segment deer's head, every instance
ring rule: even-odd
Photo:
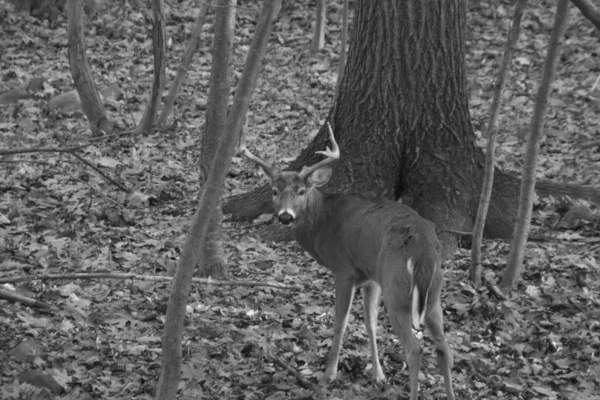
[[[284,171],[280,172],[277,168],[251,153],[245,146],[240,149],[240,153],[250,160],[261,166],[261,167],[271,182],[273,205],[276,214],[280,222],[285,225],[290,225],[307,210],[313,190],[326,184],[331,177],[332,169],[326,165],[340,158],[339,146],[335,140],[332,128],[328,122],[328,126],[332,148],[327,147],[325,151],[316,152],[325,155],[327,158],[309,167],[304,167],[300,172],[290,171]]]

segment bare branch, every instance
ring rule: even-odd
[[[487,215],[490,203],[494,178],[495,158],[495,149],[498,118],[502,101],[502,96],[513,56],[513,51],[519,36],[521,21],[525,8],[526,0],[519,0],[515,6],[511,28],[508,39],[505,46],[505,50],[500,69],[495,84],[494,96],[492,102],[487,128],[487,138],[486,157],[484,173],[484,178],[481,195],[475,222],[472,243],[472,261],[470,273],[471,280],[476,287],[481,286],[481,251],[483,234]]]
[[[148,275],[125,273],[100,272],[98,273],[74,273],[56,274],[34,275],[11,277],[4,277],[0,278],[0,284],[5,283],[12,283],[25,282],[35,280],[56,280],[67,279],[71,280],[78,279],[100,279],[104,278],[115,279],[124,279],[142,281],[171,282],[173,277],[154,275]],[[301,287],[297,285],[288,285],[275,282],[243,281],[218,281],[210,279],[200,278],[192,278],[193,283],[203,284],[213,286],[264,287],[269,287],[281,289],[297,290],[301,290]]]
[[[201,3],[202,5],[197,17],[184,54],[179,67],[175,78],[165,100],[160,114],[156,122],[157,127],[162,127],[167,119],[172,110],[175,101],[179,90],[186,76],[190,64],[200,42],[202,28],[204,24],[204,21],[212,0],[207,0],[207,3]]]
[[[558,0],[553,29],[549,42],[547,55],[541,80],[537,94],[531,122],[531,133],[526,145],[526,155],[523,169],[518,211],[514,234],[503,278],[500,284],[501,289],[507,292],[511,290],[520,275],[525,252],[525,248],[530,228],[535,189],[537,160],[548,104],[548,100],[555,75],[556,68],[559,62],[561,46],[567,25],[570,0]]]
[[[583,15],[599,29],[600,29],[600,10],[589,0],[572,0],[572,2],[575,6],[579,8]]]
[[[54,307],[47,303],[25,296],[19,294],[8,290],[0,289],[0,298],[2,298],[10,301],[17,302],[24,304],[28,306],[33,307],[45,309],[53,309]]]
[[[70,152],[71,155],[76,158],[81,162],[85,164],[94,170],[105,179],[117,187],[122,191],[126,193],[130,193],[130,190],[106,174],[97,167],[94,165],[89,161],[85,159],[81,156],[74,152]]]
[[[305,389],[310,390],[320,395],[321,389],[317,386],[314,385],[305,378],[298,371],[294,369],[287,363],[280,359],[276,356],[272,355],[268,355],[267,358],[268,360],[284,369],[294,376],[301,387]],[[322,397],[319,395],[318,398]]]
[[[70,147],[43,147],[29,148],[25,148],[10,150],[0,150],[0,156],[10,155],[17,154],[40,153],[49,152],[56,152],[60,153],[67,152],[72,152],[89,146],[95,143],[86,143],[86,144]]]

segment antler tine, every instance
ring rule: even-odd
[[[316,170],[339,159],[340,157],[340,152],[339,147],[335,139],[333,131],[329,122],[328,121],[327,125],[329,132],[332,148],[326,147],[326,150],[322,151],[317,151],[316,154],[321,154],[327,157],[327,158],[309,167],[305,166],[300,172],[300,176],[304,178],[309,175]]]
[[[262,159],[250,152],[243,143],[238,150],[238,155],[242,155],[251,161],[262,167],[266,174],[272,179],[277,176],[277,169],[271,164]]]

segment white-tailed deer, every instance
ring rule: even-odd
[[[328,124],[332,148],[317,152],[328,157],[311,167],[304,167],[301,172],[278,171],[271,165],[251,153],[243,146],[240,151],[247,158],[260,165],[272,183],[274,209],[281,223],[290,226],[293,237],[309,254],[333,273],[335,285],[335,319],[333,339],[324,379],[330,382],[336,379],[339,354],[352,300],[357,287],[363,287],[364,307],[364,321],[368,334],[373,367],[372,372],[375,382],[382,382],[385,378],[379,361],[376,339],[376,327],[379,299],[382,292],[390,321],[406,352],[410,378],[410,399],[418,399],[418,375],[420,367],[421,348],[413,332],[425,323],[435,342],[438,363],[444,379],[447,398],[454,400],[454,395],[451,380],[452,354],[444,337],[442,311],[440,299],[443,277],[439,242],[432,223],[422,218],[408,206],[382,199],[373,201],[356,195],[336,194],[325,194],[316,189],[329,181],[332,171],[328,164],[338,159],[340,154],[332,129]]]

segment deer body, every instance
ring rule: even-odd
[[[329,181],[332,169],[323,166],[340,155],[330,127],[330,135],[334,150],[322,152],[330,158],[299,173],[286,171],[279,173],[273,167],[244,149],[246,156],[261,165],[272,182],[274,209],[281,223],[290,227],[293,237],[315,260],[333,273],[335,285],[335,319],[333,339],[324,378],[328,383],[336,379],[339,355],[352,301],[357,287],[363,287],[364,315],[373,365],[372,372],[375,381],[379,382],[385,379],[379,360],[376,339],[376,328],[379,298],[383,296],[390,322],[406,351],[410,378],[410,399],[418,399],[418,377],[421,349],[412,329],[420,329],[423,323],[427,326],[435,343],[438,362],[444,380],[447,398],[454,400],[451,378],[452,355],[444,337],[442,311],[440,298],[443,276],[439,243],[432,223],[424,219],[408,206],[383,199],[371,200],[356,195],[336,194],[324,194],[317,189]]]

